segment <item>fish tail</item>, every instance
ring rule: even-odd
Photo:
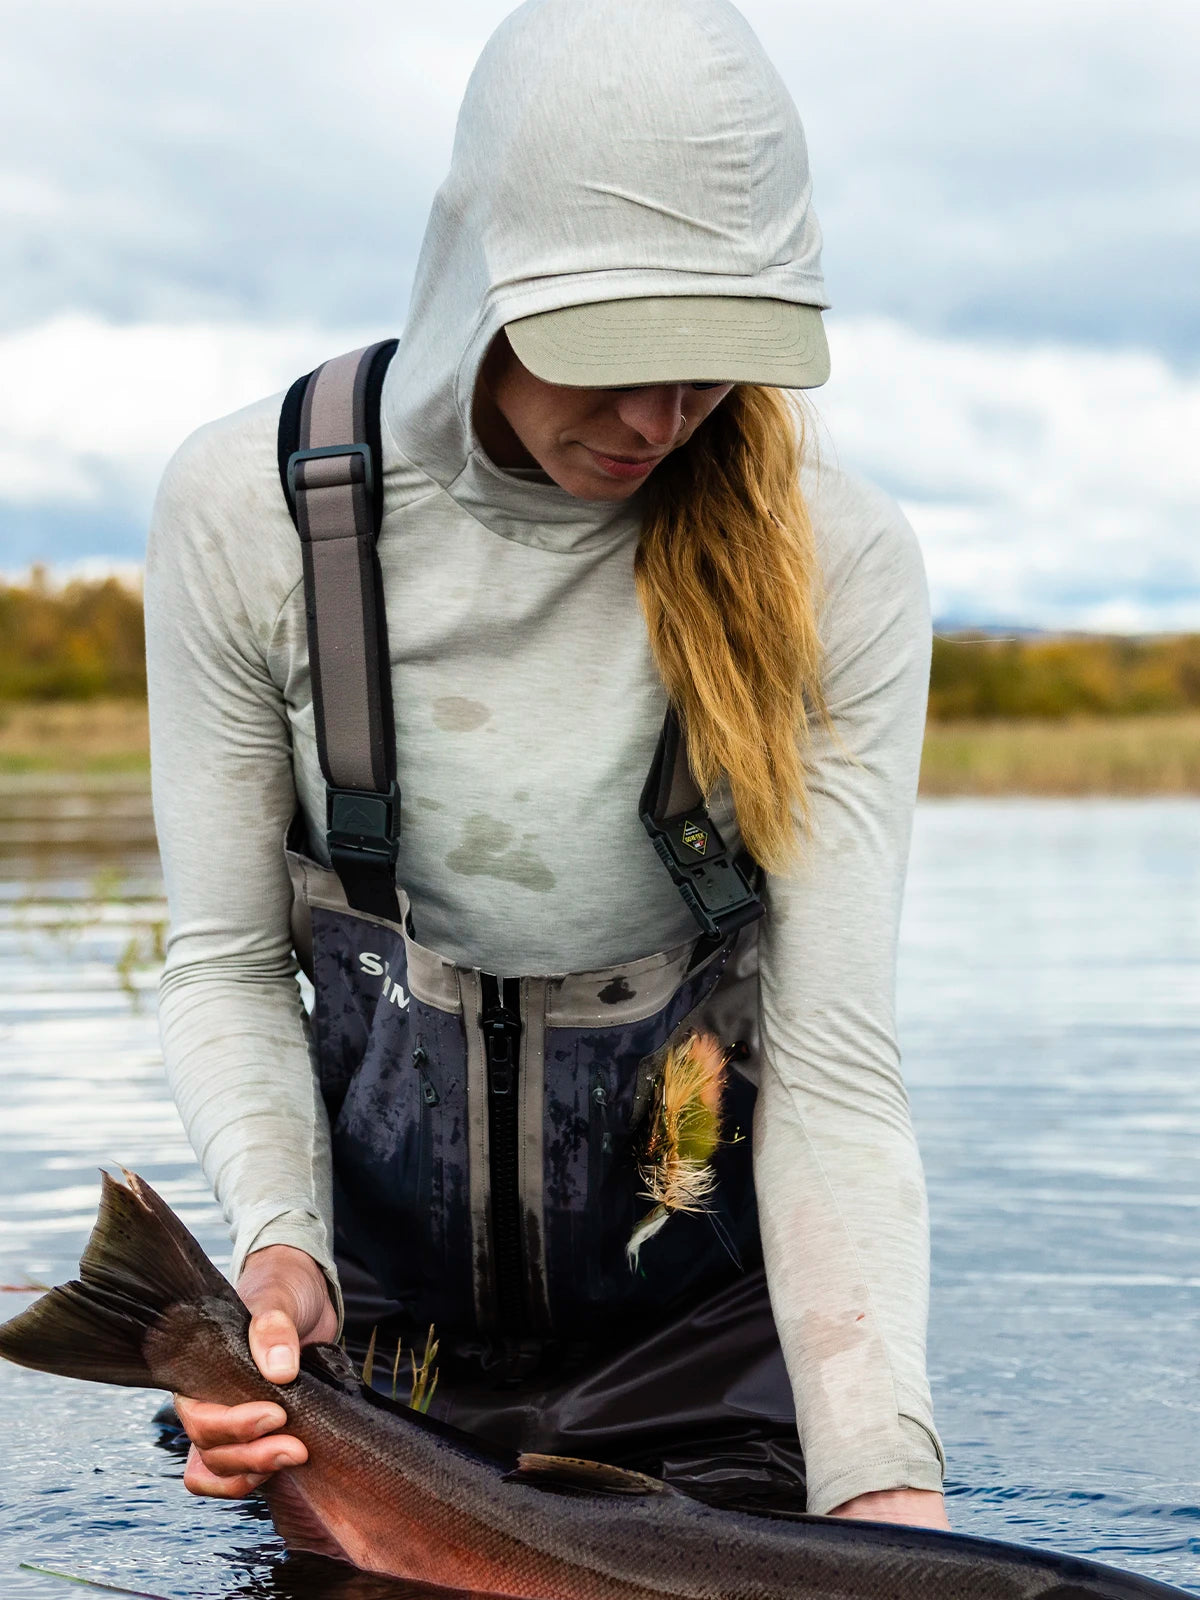
[[[64,1376],[138,1387],[159,1387],[142,1351],[146,1335],[171,1305],[214,1297],[238,1303],[235,1292],[161,1198],[132,1172],[122,1184],[105,1173],[98,1217],[80,1263],[80,1279],[52,1289],[21,1314],[0,1326],[0,1356],[19,1365]]]

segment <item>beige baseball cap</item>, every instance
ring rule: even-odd
[[[768,298],[676,295],[618,299],[571,306],[508,322],[505,330],[518,359],[538,377],[552,384],[582,387],[628,387],[673,382],[742,382],[788,388],[811,388],[824,384],[830,373],[829,354],[820,307]]]

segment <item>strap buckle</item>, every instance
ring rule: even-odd
[[[656,851],[704,933],[711,938],[723,940],[763,915],[765,909],[750,875],[738,859],[731,855],[705,807],[701,805],[658,823],[648,811],[642,812],[642,821]]]
[[[374,494],[374,478],[373,455],[370,445],[362,441],[340,445],[296,450],[289,455],[286,472],[288,491],[294,501],[298,489],[334,487],[348,487],[358,483],[363,483],[368,499]],[[303,463],[318,460],[328,462],[327,466],[311,475],[312,481],[298,481],[297,468]],[[339,473],[335,464],[337,458],[347,458],[345,473]],[[305,473],[303,479],[308,480],[311,474]]]
[[[360,790],[327,786],[327,842],[333,862],[349,859],[353,863],[386,871],[393,877],[397,858],[400,815],[400,791],[394,780],[387,791]]]

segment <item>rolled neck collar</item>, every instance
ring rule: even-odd
[[[643,514],[643,498],[639,493],[624,501],[588,500],[573,496],[536,469],[501,470],[476,443],[459,475],[445,487],[448,494],[472,517],[499,536],[533,547],[565,553],[591,550],[637,535]]]

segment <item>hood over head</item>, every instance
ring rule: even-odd
[[[720,297],[814,307],[826,306],[804,133],[790,95],[750,27],[728,0],[527,0],[493,34],[475,67],[461,107],[449,174],[435,197],[416,272],[409,318],[384,392],[388,425],[406,456],[458,498],[487,499],[505,477],[489,464],[473,434],[471,410],[478,370],[492,340],[506,324],[563,308],[656,297]]]

